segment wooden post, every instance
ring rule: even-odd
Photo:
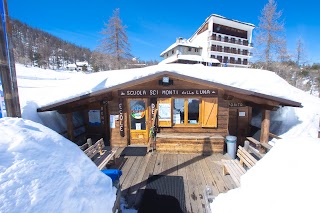
[[[73,132],[74,128],[73,123],[73,117],[72,112],[68,113],[67,114],[67,133],[68,139],[72,141],[74,140],[74,136]]]
[[[270,119],[270,110],[263,110],[262,115],[261,131],[260,138],[260,142],[263,143],[268,143],[269,139]]]
[[[6,107],[7,115],[9,117],[21,117],[21,112],[20,107],[18,90],[15,65],[13,50],[12,39],[12,32],[8,12],[7,1],[5,0],[1,3],[0,1],[1,12],[0,17],[0,64],[0,80],[2,83],[5,103]]]

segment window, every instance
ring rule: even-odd
[[[191,51],[193,49],[190,47],[188,47],[188,51]]]
[[[173,124],[177,124],[190,125],[199,124],[199,119],[200,113],[199,109],[200,101],[199,99],[193,98],[185,99],[179,98],[173,100]]]
[[[199,52],[199,49],[195,48],[195,52]]]
[[[174,54],[174,50],[172,50],[172,54]]]

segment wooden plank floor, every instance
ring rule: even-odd
[[[225,155],[215,153],[209,156],[204,156],[192,154],[168,154],[153,152],[155,153],[148,153],[146,156],[120,157],[121,149],[119,149],[116,155],[117,157],[117,164],[112,167],[122,170],[122,175],[120,179],[120,182],[122,186],[122,196],[125,198],[129,208],[133,208],[138,209],[142,198],[144,188],[145,189],[148,177],[152,175],[182,176],[184,181],[185,197],[187,212],[192,213],[205,212],[205,206],[206,202],[204,198],[205,188],[206,184],[211,187],[216,197],[219,193],[223,193],[231,189],[236,188],[236,186],[230,176],[223,176],[222,171],[221,159],[228,159]]]

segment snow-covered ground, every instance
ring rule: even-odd
[[[0,124],[0,212],[22,212],[26,213],[41,212],[112,212],[113,204],[115,200],[115,189],[112,185],[111,179],[102,173],[96,166],[76,145],[50,129],[42,125],[29,120],[14,118],[1,118]]]
[[[319,161],[316,156],[320,153],[319,142],[316,138],[319,124],[320,106],[320,99],[309,95],[304,92],[293,87],[275,74],[268,71],[239,68],[211,67],[205,67],[201,65],[185,65],[174,64],[146,67],[146,68],[104,72],[88,74],[28,68],[21,65],[16,65],[21,109],[23,119],[16,119],[8,118],[0,119],[0,133],[6,137],[0,137],[0,212],[30,212],[51,210],[55,205],[54,211],[75,212],[97,212],[101,206],[105,212],[109,212],[114,200],[114,189],[112,189],[110,179],[101,173],[75,145],[54,132],[40,125],[43,124],[58,132],[65,130],[63,117],[55,112],[36,113],[37,108],[59,101],[107,88],[162,71],[168,71],[187,75],[210,81],[292,100],[302,103],[303,108],[284,107],[272,114],[272,121],[271,131],[286,139],[276,142],[274,149],[252,169],[243,176],[242,187],[217,197],[211,206],[214,212],[234,212],[231,206],[237,206],[237,212],[248,212],[248,209],[263,211],[266,205],[274,206],[283,211],[291,211],[294,207],[285,207],[290,203],[298,209],[305,204],[318,210],[310,201],[314,202],[313,192],[320,191],[320,186],[314,181],[319,180]],[[257,116],[251,123],[259,125],[261,119]],[[269,206],[269,212],[278,212]],[[258,197],[262,203],[257,205]]]
[[[217,213],[228,213],[239,212],[252,213],[259,212],[263,213],[280,212],[307,212],[311,213],[316,212],[320,212],[319,200],[320,182],[320,168],[319,170],[320,160],[319,156],[320,150],[320,140],[315,138],[305,137],[283,139],[276,143],[269,153],[241,177],[241,187],[236,189],[231,190],[224,194],[219,194],[215,199],[211,205],[212,212]]]

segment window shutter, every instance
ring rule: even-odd
[[[218,104],[218,99],[216,98],[203,98],[202,101],[202,127],[217,127],[217,122]]]
[[[159,98],[158,101],[158,107],[157,105],[158,113],[158,126],[161,127],[171,127],[172,125],[172,102],[171,98]]]

